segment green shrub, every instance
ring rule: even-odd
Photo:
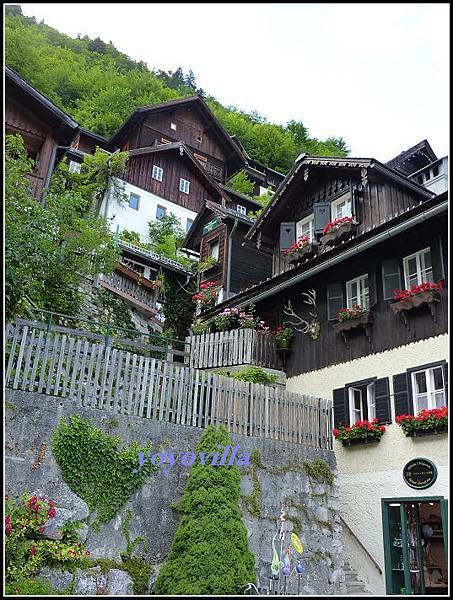
[[[233,378],[238,380],[255,383],[275,383],[278,379],[278,375],[274,374],[267,373],[264,369],[255,366],[251,366],[240,370],[235,371],[221,370],[216,373]]]
[[[213,467],[196,462],[190,469],[185,491],[178,505],[181,520],[173,540],[169,557],[159,574],[156,584],[156,594],[179,594],[198,595],[205,594],[230,595],[240,593],[241,586],[248,582],[255,582],[254,555],[248,550],[246,529],[243,523],[239,508],[241,475],[237,466],[230,467],[226,466]],[[210,452],[231,443],[224,425],[217,429],[211,425],[204,432],[197,446],[197,451]]]
[[[37,578],[24,578],[11,582],[5,584],[5,591],[6,595],[46,595],[44,596],[53,595],[57,595],[60,593],[54,590],[50,582],[44,579],[36,577]]]
[[[73,491],[85,501],[91,511],[97,510],[97,518],[95,525],[106,523],[115,516],[135,490],[143,483],[145,477],[158,468],[147,461],[136,475],[132,471],[138,467],[138,452],[142,450],[145,455],[152,449],[150,444],[141,449],[136,441],[118,451],[119,438],[111,436],[82,419],[79,415],[73,415],[68,425],[63,419],[52,434],[52,452],[62,471],[63,478]]]
[[[329,485],[333,485],[333,481],[334,479],[333,474],[327,463],[322,459],[317,459],[311,462],[307,462],[309,461],[303,463],[304,468],[311,479],[312,479],[319,483],[328,483]]]

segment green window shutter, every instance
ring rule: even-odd
[[[400,263],[399,259],[393,258],[392,259],[382,260],[382,266],[383,296],[384,300],[391,300],[394,296],[394,290],[401,289],[402,285],[402,281]]]
[[[393,388],[395,408],[395,415],[398,416],[404,414],[413,414],[413,406],[411,386],[409,385],[410,381],[407,372],[404,373],[393,375]]]
[[[389,386],[389,379],[387,378],[376,379],[374,383],[375,402],[376,412],[376,416],[381,424],[387,423],[391,423],[390,391]]]
[[[331,202],[318,202],[313,204],[314,220],[314,234],[321,234],[324,228],[331,220]]]
[[[291,247],[291,245],[295,243],[296,239],[296,222],[282,222],[280,225],[280,251],[283,251]]]
[[[344,307],[344,298],[343,283],[339,282],[336,283],[328,284],[327,289],[327,306],[328,320],[335,320],[340,309]]]

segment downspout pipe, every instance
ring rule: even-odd
[[[282,290],[292,286],[344,260],[399,234],[399,233],[419,224],[447,210],[448,206],[448,200],[438,206],[432,208],[421,214],[414,217],[408,221],[382,233],[375,237],[360,244],[341,254],[330,259],[323,263],[305,271],[289,279],[270,289],[258,294],[254,297],[238,303],[237,306],[242,307],[248,305],[252,301],[255,303],[275,294]]]
[[[237,227],[238,223],[238,219],[235,219],[234,224],[232,228],[228,237],[228,262],[227,271],[226,294],[226,299],[229,299],[230,295],[231,277],[231,262],[232,246],[232,237]]]

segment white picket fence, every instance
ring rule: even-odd
[[[45,330],[40,323],[38,327],[18,322],[7,326],[6,337],[6,387],[21,390],[69,398],[78,406],[92,407],[116,413],[160,420],[190,426],[205,427],[209,424],[224,424],[231,433],[292,442],[315,448],[332,449],[332,411],[331,402],[320,398],[283,391],[269,386],[244,382],[124,350],[62,332]]]
[[[229,366],[244,364],[250,364],[269,368],[280,369],[278,362],[273,336],[268,332],[249,329],[236,329],[229,331],[190,336],[185,339],[190,346],[190,366],[196,368],[203,368]]]

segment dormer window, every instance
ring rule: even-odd
[[[240,214],[245,215],[247,214],[247,210],[244,206],[237,204],[236,207],[236,211]]]
[[[297,222],[296,227],[296,239],[298,239],[302,236],[307,235],[310,241],[313,241],[314,235],[314,216],[315,215],[311,214]]]

